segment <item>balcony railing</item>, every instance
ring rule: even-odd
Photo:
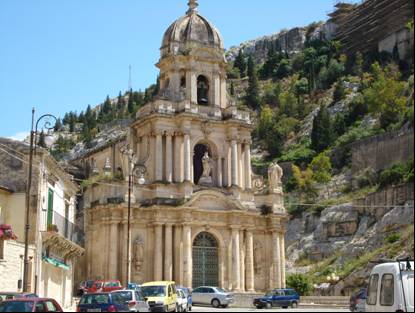
[[[136,118],[143,118],[153,114],[163,114],[172,115],[182,113],[187,113],[192,114],[199,115],[204,118],[214,119],[217,120],[228,119],[228,118],[242,121],[251,125],[250,112],[238,110],[235,106],[228,107],[227,109],[222,109],[218,107],[206,106],[201,105],[193,104],[188,101],[176,102],[171,102],[166,100],[158,99],[153,102],[146,105],[139,110],[136,115]]]
[[[84,231],[66,218],[55,212],[53,214],[53,223],[50,225],[48,225],[48,231],[53,231],[58,233],[62,236],[68,240],[73,242],[81,246],[84,246]]]

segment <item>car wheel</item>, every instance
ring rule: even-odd
[[[219,300],[217,299],[213,299],[211,303],[213,308],[219,308],[221,305]]]
[[[267,303],[266,306],[267,309],[271,309],[272,308],[272,304],[271,303]]]
[[[291,308],[295,309],[298,308],[298,303],[297,302],[293,302],[291,305]]]

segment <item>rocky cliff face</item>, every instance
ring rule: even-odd
[[[272,47],[277,51],[282,51],[291,54],[297,53],[303,50],[307,39],[324,38],[331,39],[333,31],[333,27],[331,24],[319,22],[321,23],[314,23],[305,27],[298,27],[287,30],[283,30],[277,33],[252,40],[242,43],[238,46],[232,47],[226,52],[228,61],[233,61],[241,49],[243,49],[244,53],[253,56],[257,62],[263,62],[267,56],[268,50]]]

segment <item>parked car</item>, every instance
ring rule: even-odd
[[[124,289],[123,288],[120,282],[120,281],[115,280],[107,281],[99,280],[93,282],[90,288],[87,288],[86,291],[88,293],[103,293],[115,291]]]
[[[140,285],[135,283],[130,283],[128,284],[126,289],[129,290],[141,290]]]
[[[177,312],[187,312],[188,306],[188,302],[187,297],[183,291],[184,290],[178,289],[177,290]]]
[[[264,297],[260,298],[254,299],[254,306],[259,309],[276,307],[289,308],[287,307],[297,308],[300,302],[300,296],[295,290],[291,289],[275,289],[268,292]]]
[[[177,295],[176,286],[174,282],[158,281],[160,282],[150,282],[142,285],[141,288],[145,297],[147,298],[152,312],[175,312],[177,308]]]
[[[95,293],[93,294],[84,294],[81,298],[79,303],[77,307],[77,312],[130,312],[130,309],[123,297],[121,295],[114,293]]]
[[[177,289],[181,289],[185,294],[187,296],[187,300],[188,304],[187,311],[192,311],[193,302],[192,295],[192,294],[189,288],[184,287],[180,286],[178,286]]]
[[[111,292],[114,294],[118,294],[123,297],[129,308],[131,312],[150,312],[150,307],[143,294],[141,290],[122,290],[118,291]]]
[[[94,283],[94,281],[92,280],[86,280],[88,281],[83,281],[79,284],[77,292],[77,295],[80,297],[84,294],[88,292],[88,289],[90,289]]]
[[[0,302],[7,300],[21,299],[24,298],[38,298],[38,296],[36,294],[32,293],[28,293],[10,292],[0,292]]]
[[[367,289],[362,289],[355,293],[350,297],[350,311],[353,312],[364,312],[367,310],[366,309]]]
[[[199,287],[193,290],[192,296],[194,305],[198,304],[201,305],[210,305],[215,308],[220,308],[218,307],[226,308],[234,302],[233,295],[222,289],[218,287],[207,287]]]
[[[414,312],[414,261],[404,260],[393,262],[387,262],[374,267],[370,275],[366,307],[366,312]]]
[[[0,312],[64,312],[60,306],[54,299],[46,298],[19,298],[21,299],[10,300],[6,300],[0,303]]]

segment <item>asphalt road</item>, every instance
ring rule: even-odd
[[[345,309],[321,308],[308,308],[288,309],[278,309],[278,308],[267,310],[260,310],[252,308],[247,308],[243,309],[237,308],[219,309],[216,309],[209,307],[193,307],[192,313],[193,312],[266,312],[264,313],[271,312],[349,312],[351,311]]]

